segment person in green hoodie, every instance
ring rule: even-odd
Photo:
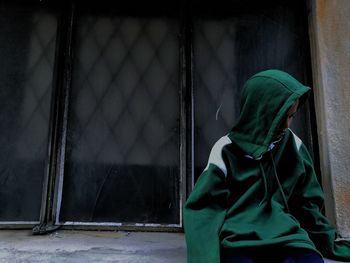
[[[240,116],[236,124],[227,135],[219,139],[212,148],[207,165],[198,180],[184,207],[184,225],[187,247],[188,263],[248,262],[323,262],[322,257],[343,261],[350,262],[350,242],[342,239],[321,211],[324,201],[323,192],[316,177],[312,159],[301,139],[289,129],[294,115],[307,98],[310,88],[303,85],[287,73],[279,70],[268,70],[257,73],[246,82],[243,89],[240,108]]]

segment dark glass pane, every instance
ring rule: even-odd
[[[17,7],[6,4],[0,4],[0,11],[0,111],[0,221],[39,221],[43,180],[46,168],[47,158],[50,109],[53,79],[53,70],[57,22],[55,15],[39,8],[34,9]]]
[[[73,84],[70,97],[66,159],[60,221],[164,223],[179,223],[179,70],[179,44],[177,38],[178,29],[175,21],[159,18],[95,15],[83,15],[78,19],[73,76]]]
[[[232,128],[239,115],[239,104],[241,88],[248,78],[259,71],[274,68],[287,71],[303,83],[307,83],[306,75],[308,64],[306,51],[308,47],[303,16],[304,12],[303,5],[290,5],[276,4],[271,6],[267,5],[257,11],[244,8],[241,3],[239,7],[243,11],[239,13],[237,8],[231,16],[225,8],[222,18],[210,18],[209,12],[204,16],[197,15],[194,30],[194,52],[195,74],[194,85],[195,131],[195,178],[197,178],[206,165],[211,148],[215,142]],[[308,105],[305,105],[296,118],[293,128],[311,150],[310,119]]]

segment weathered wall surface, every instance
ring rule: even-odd
[[[317,121],[319,135],[322,176],[323,174],[323,183],[326,195],[326,213],[336,225],[340,233],[345,237],[350,237],[350,0],[310,0],[310,15],[309,20],[310,30],[311,52],[313,67],[314,93],[315,98]]]

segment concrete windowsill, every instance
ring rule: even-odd
[[[48,235],[38,236],[33,236],[30,231],[18,230],[0,230],[0,262],[10,262],[15,263],[26,262],[37,263],[41,262],[59,263],[63,262],[68,263],[92,262],[107,263],[113,262],[152,263],[186,263],[186,246],[184,238],[184,234],[177,233],[125,232],[103,231],[65,231],[61,230]],[[327,263],[336,262],[331,260],[326,260]]]
[[[20,263],[25,262],[37,263],[41,262],[60,263],[84,263],[88,262],[109,263],[113,262],[158,263],[168,262],[171,263],[177,263],[186,262],[186,248],[183,234],[179,233],[156,233],[134,232],[94,231],[65,231],[61,230],[48,235],[36,236],[31,235],[31,231],[11,230],[2,230],[0,233],[0,262]]]

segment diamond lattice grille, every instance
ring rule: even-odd
[[[155,18],[149,19],[126,17],[98,17],[86,16],[79,20],[75,62],[69,114],[68,136],[62,210],[61,219],[66,220],[136,222],[178,222],[178,206],[177,187],[179,175],[179,128],[178,67],[179,61],[177,34],[178,30],[173,21]]]
[[[194,91],[195,101],[194,105],[195,109],[195,165],[198,173],[205,167],[211,147],[220,137],[226,134],[233,123],[238,114],[238,105],[239,89],[237,86],[237,81],[234,73],[236,69],[235,58],[235,46],[234,23],[230,20],[214,21],[216,20],[198,21],[195,25],[194,53],[195,55],[195,86]]]
[[[195,116],[195,179],[201,173],[206,164],[211,147],[220,137],[228,133],[235,123],[239,114],[240,91],[247,78],[259,71],[274,68],[285,70],[305,84],[305,73],[306,57],[303,39],[304,34],[300,27],[297,15],[288,8],[277,8],[269,13],[258,15],[243,14],[233,18],[215,19],[198,19],[195,24],[195,40],[194,44],[195,62],[194,100]],[[312,150],[311,143],[309,112],[307,105],[305,105],[293,123],[292,127],[308,146]]]
[[[7,221],[38,221],[41,203],[42,183],[45,171],[45,164],[47,156],[50,109],[52,89],[54,56],[55,52],[56,30],[57,23],[55,16],[45,11],[32,11],[26,8],[12,7],[7,8],[2,6],[0,10],[0,84],[1,88],[0,97],[1,101],[0,128],[1,133],[0,140],[0,220]]]

